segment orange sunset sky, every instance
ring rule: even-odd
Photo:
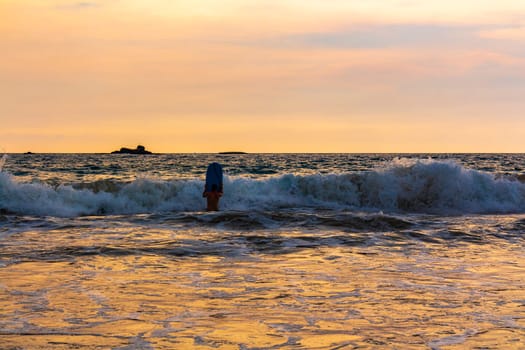
[[[108,152],[124,146],[133,147],[140,143],[155,152],[211,152],[237,150],[252,152],[525,152],[525,0],[425,0],[260,0],[191,0],[0,0],[0,152]]]

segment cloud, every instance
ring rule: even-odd
[[[456,26],[413,24],[393,24],[395,25],[362,26],[335,31],[307,33],[291,35],[274,40],[276,45],[338,49],[380,49],[393,48],[438,47],[442,46],[453,47],[461,47],[467,42],[471,44],[476,41],[480,40],[476,33],[481,29],[475,26]]]
[[[93,8],[100,7],[101,5],[100,3],[89,1],[79,1],[81,2],[76,2],[57,6],[57,8],[65,10],[77,10]]]
[[[503,40],[510,40],[521,41],[525,40],[525,25],[517,26],[487,30],[480,31],[479,34],[482,38],[494,39]]]

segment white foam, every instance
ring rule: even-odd
[[[246,211],[253,210],[279,210],[283,208],[319,208],[349,210],[380,210],[386,212],[410,212],[443,214],[525,212],[525,184],[507,179],[498,179],[492,174],[468,169],[450,161],[396,159],[383,168],[367,172],[305,176],[286,174],[269,178],[257,179],[242,177],[225,177],[225,193],[220,203],[221,209]],[[23,183],[7,173],[0,173],[0,207],[13,212],[32,215],[71,216],[105,214],[124,214],[178,211],[201,211],[206,206],[202,197],[203,181],[199,179],[177,179],[169,181],[149,178],[139,178],[128,184],[118,184],[111,193],[102,191],[96,192],[89,188],[79,189],[64,185],[55,187],[40,183]]]

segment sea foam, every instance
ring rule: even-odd
[[[225,177],[225,192],[220,204],[221,209],[244,211],[259,210],[278,211],[282,209],[311,209],[348,210],[440,214],[497,213],[525,213],[525,184],[512,179],[496,178],[494,174],[468,169],[452,161],[396,159],[381,168],[369,171],[334,174],[302,175],[286,174],[260,179],[230,176]],[[204,182],[200,179],[175,179],[167,181],[142,177],[128,183],[121,183],[115,180],[107,180],[88,183],[53,186],[43,183],[22,183],[8,173],[0,172],[0,209],[17,214],[44,216],[66,216],[151,213],[191,211],[202,211],[205,205],[202,193]]]

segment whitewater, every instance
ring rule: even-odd
[[[251,174],[225,176],[226,194],[221,202],[224,210],[248,211],[311,208],[324,209],[449,214],[482,213],[519,213],[525,211],[525,185],[514,177],[466,168],[454,161],[448,160],[394,158],[368,170],[322,174],[300,174],[289,173],[255,177]],[[14,213],[45,216],[70,216],[112,214],[130,214],[196,211],[202,210],[202,178],[179,178],[175,172],[170,180],[138,174],[135,179],[126,181],[115,178],[75,183],[71,181],[49,183],[37,181],[28,182],[19,180],[8,172],[0,172],[0,208]]]
[[[228,155],[206,154],[116,155],[100,154],[8,154],[0,158],[0,348],[45,349],[211,349],[406,349],[525,348],[525,259],[523,233],[525,226],[525,154],[252,154]],[[203,195],[205,167],[214,160],[222,164],[226,175],[219,212],[206,212]]]

